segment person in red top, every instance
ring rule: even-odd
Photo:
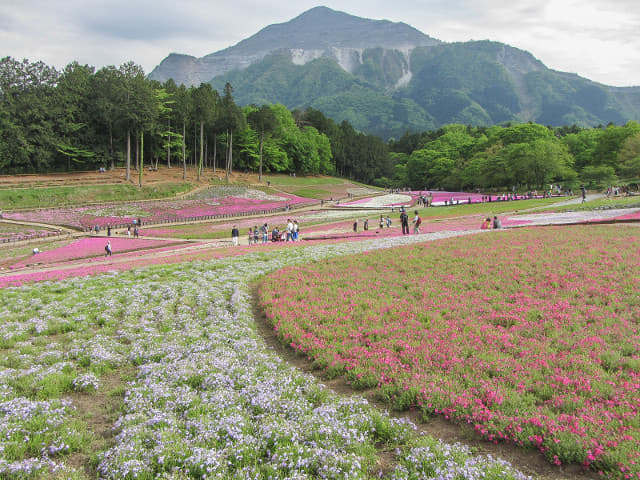
[[[415,216],[413,220],[414,230],[413,234],[419,234],[420,232],[421,219],[418,214],[418,213],[417,209],[414,213],[415,213]]]

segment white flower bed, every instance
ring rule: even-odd
[[[390,208],[393,206],[397,208],[401,205],[410,205],[412,200],[411,195],[397,194],[387,194],[383,195],[372,197],[363,201],[357,201],[338,204],[339,206],[347,208],[368,208],[375,209]]]
[[[66,454],[83,449],[77,442],[91,433],[74,424],[77,435],[70,435],[74,406],[63,400],[66,391],[78,390],[87,395],[100,388],[102,374],[130,364],[138,367],[137,377],[126,386],[124,412],[115,425],[119,432],[113,446],[100,454],[98,473],[103,479],[229,479],[380,478],[409,479],[426,478],[429,472],[439,472],[437,478],[453,478],[457,472],[472,472],[464,478],[484,478],[489,471],[495,479],[525,478],[508,466],[486,458],[478,459],[462,447],[445,445],[415,435],[413,424],[387,416],[360,398],[335,396],[314,379],[283,362],[256,333],[249,297],[249,283],[285,265],[311,262],[334,256],[453,235],[444,233],[251,253],[242,257],[170,266],[5,289],[0,306],[5,351],[0,368],[0,451],[4,459],[15,447],[15,435],[28,436],[32,424],[41,429],[42,441],[30,453],[0,461],[0,478],[22,478],[36,473],[45,478],[57,471],[82,479],[82,474],[65,465]],[[397,466],[387,473],[376,469],[376,448],[381,445],[396,452]],[[57,395],[52,386],[63,377],[68,381]],[[30,390],[45,398],[35,403],[27,397]],[[55,421],[41,423],[43,412]]]

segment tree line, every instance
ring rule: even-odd
[[[390,153],[394,159],[394,173],[382,183],[406,184],[415,188],[439,188],[461,190],[477,188],[484,189],[517,188],[521,190],[539,188],[549,184],[562,184],[572,189],[581,184],[593,189],[621,183],[637,183],[640,178],[640,123],[631,121],[623,126],[609,125],[605,127],[590,128],[568,127],[553,128],[532,123],[483,127],[448,125],[436,131],[407,135],[389,144]]]
[[[384,187],[439,188],[459,190],[481,188],[537,188],[549,183],[584,184],[594,187],[640,178],[640,126],[637,122],[590,129],[574,127],[551,128],[535,124],[488,126],[449,125],[432,132],[410,133],[386,143],[379,137],[359,132],[347,121],[338,123],[313,108],[290,111],[281,104],[240,107],[233,98],[233,87],[227,82],[221,93],[204,83],[196,87],[177,86],[172,80],[162,83],[147,79],[142,68],[132,62],[98,69],[73,62],[60,71],[39,62],[19,61],[7,56],[0,61],[0,174],[35,173],[125,167],[128,180],[137,172],[141,185],[143,168],[157,168],[159,163],[182,169],[186,180],[187,165],[195,166],[198,177],[212,170],[229,173],[234,169],[265,173],[330,174]]]
[[[187,164],[195,166],[199,178],[207,168],[223,171],[228,175],[232,169],[271,172],[309,174],[341,174],[357,176],[368,163],[358,161],[373,145],[385,154],[383,142],[357,132],[347,124],[337,127],[331,140],[304,118],[313,116],[313,112],[290,112],[282,105],[238,106],[234,100],[232,86],[227,83],[221,93],[204,83],[197,87],[177,86],[172,80],[162,83],[147,79],[142,68],[131,62],[99,69],[74,62],[59,71],[41,62],[19,61],[7,56],[0,61],[0,174],[34,173],[126,167],[128,180],[133,169],[141,173],[145,167],[156,168],[161,163],[186,170]]]

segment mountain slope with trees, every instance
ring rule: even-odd
[[[453,124],[417,133],[408,133],[386,144],[380,136],[362,133],[347,120],[337,122],[320,110],[312,108],[290,110],[284,104],[238,105],[232,85],[227,82],[220,92],[207,83],[188,88],[170,81],[162,83],[145,78],[142,68],[130,62],[117,67],[109,66],[96,71],[93,67],[72,63],[60,72],[39,62],[17,61],[8,56],[0,61],[0,174],[35,173],[125,167],[129,182],[143,186],[145,168],[164,164],[168,167],[182,167],[185,180],[187,163],[196,168],[198,179],[230,174],[233,169],[267,173],[332,174],[365,183],[388,187],[469,190],[473,189],[520,190],[546,188],[549,182],[575,188],[581,183],[600,188],[621,181],[632,184],[640,179],[640,124],[635,121],[598,128],[562,127],[554,128],[532,123],[480,126]]]
[[[398,137],[405,133],[437,128],[447,124],[493,125],[508,122],[534,122],[552,126],[573,125],[588,127],[613,123],[622,124],[629,120],[640,120],[640,87],[615,88],[602,85],[575,75],[550,70],[528,53],[499,43],[483,41],[414,48],[406,62],[411,66],[411,77],[405,86],[397,87],[404,57],[376,48],[363,50],[363,64],[352,73],[344,70],[333,58],[320,58],[303,65],[295,65],[287,52],[276,52],[244,70],[236,70],[217,77],[212,82],[215,89],[228,82],[232,84],[239,104],[248,104],[257,102],[282,103],[291,109],[311,107],[322,111],[338,122],[346,120],[359,130],[387,138]]]
[[[150,73],[150,78],[163,81],[171,78],[188,86],[210,81],[220,91],[227,82],[232,85],[239,105],[281,103],[291,109],[315,108],[322,111],[338,122],[348,121],[358,130],[388,138],[397,138],[406,132],[417,132],[453,123],[477,125],[492,125],[507,122],[534,122],[552,126],[573,125],[588,127],[640,119],[640,87],[609,87],[575,75],[551,70],[529,53],[498,42],[484,41],[457,43],[442,43],[405,24],[364,19],[323,7],[316,7],[285,23],[269,26],[238,44],[200,59],[172,54]]]

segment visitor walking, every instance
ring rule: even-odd
[[[236,225],[234,225],[231,232],[232,240],[234,246],[238,246],[239,242],[239,231]]]
[[[287,219],[286,232],[286,242],[293,241],[293,223],[291,219]]]
[[[420,232],[421,219],[419,215],[417,210],[414,211],[415,215],[413,220],[414,230],[413,234],[419,234]]]
[[[108,241],[105,247],[105,258],[112,255],[112,248],[110,242],[111,241]]]
[[[401,211],[400,218],[402,230],[402,235],[409,234],[408,216],[405,210],[403,208]]]

